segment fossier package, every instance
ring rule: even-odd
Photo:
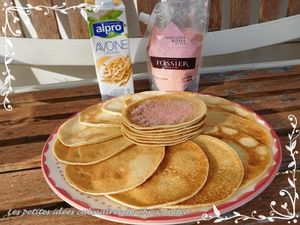
[[[127,23],[126,16],[125,7],[122,0],[86,0],[87,5],[87,10],[88,22],[94,58],[98,81],[103,101],[104,100],[117,96],[130,94],[134,93],[132,74],[132,68],[130,54]]]
[[[148,41],[147,54],[148,52],[148,67],[152,76],[153,89],[165,91],[198,91],[200,73],[199,70],[201,63],[201,52],[203,39],[207,29],[207,25],[209,4],[209,0],[162,0],[155,7],[148,21],[148,26],[146,34],[146,38]]]

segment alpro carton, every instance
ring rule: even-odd
[[[112,97],[134,93],[132,74],[132,70],[129,47],[128,32],[125,8],[122,0],[85,0],[88,4],[87,9],[89,28],[98,81],[103,101]]]

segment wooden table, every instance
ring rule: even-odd
[[[20,224],[24,225],[41,224],[57,225],[72,224],[104,224],[111,225],[116,223],[106,221],[90,216],[66,216],[58,215],[38,216],[34,215],[28,216],[7,216],[9,209],[43,209],[52,210],[60,208],[73,209],[69,205],[63,202],[48,186],[44,180],[40,166],[41,149],[50,132],[73,114],[100,101],[98,85],[77,87],[67,89],[42,91],[12,95],[14,110],[8,113],[4,109],[0,109],[0,119],[1,125],[0,142],[0,216],[5,217],[0,219],[0,225],[13,225]],[[288,144],[288,134],[292,129],[287,115],[294,114],[300,121],[300,66],[246,71],[229,72],[201,75],[201,92],[221,96],[238,102],[250,107],[265,118],[275,129],[281,140],[283,149],[283,161],[279,173],[269,187],[255,199],[237,210],[241,213],[249,216],[254,208],[259,214],[268,215],[270,211],[270,201],[276,200],[279,206],[286,201],[290,202],[287,196],[281,197],[278,192],[283,188],[292,191],[287,179],[292,174],[286,173],[289,164],[292,160],[284,146]],[[136,92],[149,90],[149,82],[144,80],[135,81]],[[285,222],[277,219],[274,224],[288,224]],[[242,224],[256,224],[252,219]],[[297,179],[300,180],[300,170],[296,174]],[[224,224],[233,224],[233,221],[228,221]],[[298,200],[295,205],[299,208],[300,204]],[[203,222],[204,225],[212,222]],[[299,181],[296,186],[300,188]],[[297,154],[298,163],[300,158]]]

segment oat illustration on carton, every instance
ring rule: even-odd
[[[86,3],[94,5],[94,10],[87,9],[89,28],[98,80],[101,93],[104,100],[112,97],[134,93],[132,74],[132,68],[130,56],[126,15],[125,11],[125,7],[122,0],[86,0]]]

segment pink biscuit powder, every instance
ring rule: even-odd
[[[144,104],[140,105],[134,109],[130,113],[131,119],[134,123],[144,127],[150,127],[162,125],[172,125],[181,123],[186,122],[193,112],[193,106],[189,102],[182,100],[175,100],[171,99],[160,101],[153,99],[148,99]]]

